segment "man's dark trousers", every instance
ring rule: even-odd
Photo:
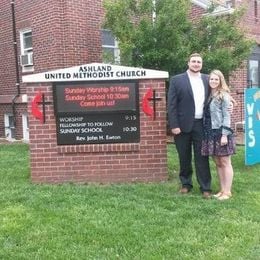
[[[187,187],[189,190],[193,188],[192,181],[192,146],[193,150],[195,165],[196,173],[197,180],[200,186],[200,189],[202,192],[207,191],[211,191],[211,177],[209,165],[209,161],[207,156],[201,156],[201,149],[203,134],[203,119],[195,119],[193,125],[191,132],[187,133],[182,132],[178,135],[174,136],[176,146],[179,157],[180,169],[180,173],[179,177],[183,187]]]

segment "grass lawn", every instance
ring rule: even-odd
[[[235,172],[233,191],[233,198],[227,201],[207,200],[202,199],[196,181],[192,193],[188,195],[179,195],[178,168],[177,156],[173,145],[169,145],[169,181],[165,183],[152,184],[92,185],[77,185],[73,184],[55,185],[38,185],[30,183],[30,175],[28,155],[28,146],[24,144],[0,145],[0,259],[63,259],[208,259],[260,259],[260,164],[250,167],[244,166],[244,147],[239,145],[237,154],[233,158],[233,164]],[[213,190],[217,190],[218,185],[214,166],[212,163]]]

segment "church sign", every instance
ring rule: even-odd
[[[165,81],[168,77],[168,72],[148,69],[97,63],[93,63],[23,76],[22,80],[25,84],[28,97],[30,148],[30,166],[32,182],[41,183],[62,183],[66,182],[89,183],[148,182],[163,181],[168,179],[167,164],[166,111],[166,85]]]
[[[55,84],[53,89],[54,91],[54,97],[55,111],[57,123],[57,144],[80,144],[103,143],[139,142],[140,138],[139,105],[137,84],[133,82],[121,83],[114,82],[110,83],[68,84]]]
[[[160,71],[112,65],[106,64],[93,63],[90,64],[36,74],[28,75],[23,77],[23,82],[27,83],[50,82],[53,84],[53,96],[56,120],[57,142],[58,145],[96,144],[101,143],[119,143],[140,142],[140,136],[139,96],[138,79],[163,78],[167,78],[169,73]]]

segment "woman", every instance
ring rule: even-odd
[[[213,157],[214,162],[215,162],[220,185],[220,191],[213,196],[219,200],[225,200],[231,198],[232,194],[231,192],[233,177],[233,168],[231,162],[231,155],[235,153],[235,143],[232,129],[230,127],[230,101],[234,102],[229,93],[230,92],[223,75],[221,71],[217,70],[213,70],[209,76],[209,84],[211,93],[209,98],[204,117],[204,138],[202,142],[202,155],[207,156],[209,155]]]

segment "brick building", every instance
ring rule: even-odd
[[[1,60],[0,69],[0,138],[29,140],[28,127],[27,97],[25,87],[21,82],[21,77],[28,74],[49,71],[53,69],[62,68],[94,62],[102,62],[105,53],[113,53],[118,58],[117,44],[108,31],[102,29],[102,20],[104,13],[102,6],[102,1],[82,0],[71,1],[67,0],[60,1],[48,0],[44,1],[36,0],[32,1],[24,0],[9,1],[2,0],[0,12],[0,56]],[[260,75],[260,0],[233,0],[231,1],[216,1],[219,5],[214,14],[219,15],[225,15],[241,4],[246,4],[247,11],[241,25],[249,28],[248,33],[256,40],[257,44],[251,55],[241,68],[233,73],[230,85],[235,86],[233,94],[239,102],[239,108],[234,115],[234,122],[243,121],[242,104],[244,87],[250,85],[260,86]],[[192,10],[193,16],[199,16],[206,13],[211,1],[205,0],[192,0],[193,6]]]
[[[101,1],[83,0],[71,1],[67,0],[63,1],[56,1],[50,0],[44,1],[36,0],[32,1],[22,0],[13,1],[1,0],[0,17],[0,57],[2,61],[0,65],[0,137],[28,140],[27,109],[27,100],[25,88],[21,81],[23,75],[76,65],[94,62],[101,62],[102,45],[101,34],[101,13],[102,15]],[[14,41],[17,41],[17,48],[18,66],[16,69],[15,48]],[[16,31],[16,40],[13,34],[14,26]],[[15,10],[15,14],[12,13],[12,6]]]
[[[218,6],[212,15],[227,15],[233,12],[234,9],[243,6],[246,11],[244,16],[241,20],[241,27],[246,30],[249,37],[255,40],[256,44],[251,54],[248,58],[242,65],[240,68],[233,72],[230,78],[230,84],[232,87],[232,96],[238,101],[238,105],[235,110],[232,116],[233,116],[232,122],[233,122],[235,126],[243,127],[244,115],[244,109],[243,105],[244,95],[244,88],[249,87],[260,87],[260,0],[217,0],[213,2],[215,2]],[[205,14],[207,11],[207,9],[212,1],[204,0],[194,0],[192,8],[192,17],[198,17]]]

